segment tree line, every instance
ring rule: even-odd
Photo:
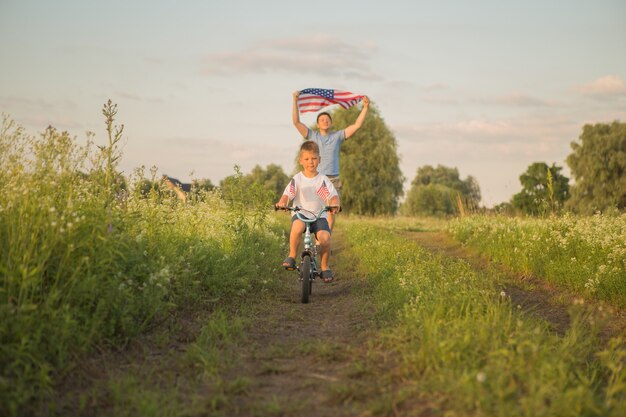
[[[342,206],[346,212],[359,215],[454,215],[464,211],[487,210],[480,206],[481,193],[478,181],[471,175],[462,179],[456,167],[426,165],[418,168],[407,194],[403,193],[404,178],[400,169],[396,138],[386,125],[378,110],[370,105],[370,111],[362,127],[341,149]],[[598,211],[626,210],[626,123],[616,122],[584,125],[578,140],[571,142],[572,153],[565,158],[574,180],[570,185],[570,179],[562,174],[563,167],[539,161],[533,163],[519,177],[521,189],[510,201],[499,204],[493,210],[516,214],[539,215],[565,210],[582,214],[592,214]],[[268,201],[276,201],[290,178],[279,165],[271,164],[264,168],[258,165],[247,175],[239,172],[222,180],[217,187],[208,180],[196,181],[196,189],[219,190],[227,194],[233,186],[250,188],[254,185],[266,190]],[[361,110],[355,106],[349,109],[336,109],[332,115],[335,130],[345,129]]]

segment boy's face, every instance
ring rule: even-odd
[[[316,175],[318,166],[319,166],[320,160],[319,154],[309,151],[304,150],[300,152],[299,162],[302,166],[305,174],[311,174]]]
[[[332,122],[331,118],[327,115],[323,114],[318,118],[317,123],[317,124],[320,129],[327,130],[332,126]]]

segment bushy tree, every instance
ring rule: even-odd
[[[215,186],[210,179],[194,179],[192,182],[192,189],[196,191],[200,191],[207,192],[214,190],[216,188]]]
[[[237,189],[242,190],[257,185],[268,192],[272,201],[277,201],[288,182],[289,178],[280,166],[275,164],[270,164],[264,169],[257,164],[250,173],[245,175],[240,173],[238,167],[236,169],[237,173],[222,180],[220,184],[223,194],[228,194],[233,184],[237,183]]]
[[[585,125],[579,138],[581,142],[571,142],[573,151],[566,160],[571,170],[575,183],[571,188],[572,197],[568,202],[567,207],[575,211],[586,214],[590,214],[596,211],[602,211],[612,208],[622,210],[626,209],[626,124],[615,121],[611,124],[605,124]]]
[[[451,188],[441,184],[429,183],[429,184],[416,187],[409,192],[406,206],[403,206],[403,213],[413,215],[417,214],[438,216],[451,214],[457,212],[456,201],[458,192]],[[405,213],[408,208],[409,212]]]
[[[519,178],[522,186],[522,190],[513,196],[511,202],[514,209],[530,215],[537,215],[555,211],[561,208],[570,195],[569,190],[569,179],[561,174],[562,167],[558,167],[553,163],[550,168],[545,162],[535,162],[529,166],[525,172]]]
[[[514,214],[514,210],[512,204],[509,202],[503,202],[494,206],[491,210],[491,212],[501,214],[508,215],[512,215]]]
[[[342,186],[341,199],[343,209],[350,213],[366,215],[377,215],[392,214],[397,211],[399,199],[403,193],[402,184],[404,180],[399,165],[399,157],[397,153],[397,145],[395,137],[386,125],[375,106],[371,103],[364,124],[355,134],[342,145],[340,155],[340,175],[342,179]],[[344,129],[355,121],[360,111],[357,105],[347,109],[340,109],[332,112],[333,129],[338,130]]]
[[[477,208],[481,198],[480,187],[474,177],[468,176],[465,180],[461,179],[457,168],[452,168],[440,165],[435,168],[429,165],[418,168],[418,169],[402,208],[402,213],[406,215],[450,215],[458,212],[460,203],[467,208],[473,209]]]
[[[281,166],[274,164],[270,164],[264,169],[257,165],[255,166],[251,172],[251,173],[245,177],[252,183],[259,183],[263,188],[271,191],[274,198],[276,201],[281,196],[290,178],[286,175]]]

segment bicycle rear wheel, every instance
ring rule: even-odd
[[[309,303],[309,298],[311,291],[311,279],[312,269],[311,260],[310,256],[307,255],[302,258],[302,265],[300,273],[301,273],[302,289],[302,297],[301,299],[302,303]]]

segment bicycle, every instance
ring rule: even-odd
[[[301,261],[299,266],[289,270],[297,270],[299,273],[299,277],[302,287],[302,292],[301,303],[308,303],[312,290],[313,281],[317,278],[321,278],[321,272],[318,268],[317,255],[317,245],[312,244],[310,225],[318,220],[325,212],[340,208],[337,206],[324,206],[317,215],[310,211],[297,206],[293,207],[281,207],[275,206],[275,210],[282,210],[294,212],[297,218],[305,223],[304,242],[304,247],[301,253]],[[308,213],[311,217],[306,217],[302,212]]]

